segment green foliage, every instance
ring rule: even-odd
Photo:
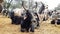
[[[30,8],[31,8],[33,4],[33,0],[26,1],[24,0],[12,0],[10,3],[10,0],[4,0],[4,5],[3,3],[4,7],[8,9],[9,8],[21,8],[22,6],[22,1],[24,1],[24,6]]]

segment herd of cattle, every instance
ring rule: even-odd
[[[40,26],[39,23],[40,19],[39,21],[39,15],[37,14],[40,14],[36,12],[32,12],[34,11],[28,9],[24,9],[24,7],[20,9],[21,8],[17,8],[11,11],[6,10],[8,9],[3,9],[1,5],[0,8],[1,9],[0,12],[1,13],[6,16],[8,15],[12,22],[12,24],[16,24],[16,25],[20,24],[21,26],[21,32],[27,31],[28,33],[30,29],[31,32],[34,32],[34,29]],[[42,11],[43,10],[45,9],[40,10]],[[43,5],[42,7],[44,8]],[[40,13],[41,14],[43,12]]]
[[[11,19],[12,23],[12,24],[16,24],[16,25],[20,24],[21,26],[21,32],[28,31],[26,32],[32,31],[30,32],[34,32],[34,29],[40,26],[39,22],[41,18],[39,17],[42,13],[43,14],[44,9],[45,9],[44,5],[42,5],[38,12],[33,12],[33,10],[26,9],[22,8],[21,9],[17,8],[11,11],[6,10],[2,10],[2,7],[0,5],[0,14],[2,11],[2,14],[7,16],[8,14],[10,19]],[[51,17],[50,16],[52,15],[53,11],[49,12],[48,12],[46,17],[43,18],[43,21],[46,21],[48,19],[47,16]],[[54,22],[55,18],[52,22],[51,20],[51,23],[55,22],[55,20]],[[55,15],[54,14],[54,16],[55,16]]]

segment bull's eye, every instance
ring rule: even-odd
[[[36,16],[35,14],[34,16]]]
[[[37,21],[32,21],[35,22]]]
[[[36,16],[35,14],[34,16]]]

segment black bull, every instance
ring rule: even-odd
[[[28,29],[31,28],[31,31],[34,32],[34,27],[31,20],[33,19],[33,17],[31,13],[30,13],[28,9],[25,14],[27,15],[25,15],[27,18],[25,20],[23,16],[22,18],[23,14],[22,15],[21,17],[15,16],[14,17],[14,12],[10,12],[10,17],[12,21],[12,24],[21,24],[21,30],[22,32],[23,30],[22,29],[26,29],[26,31],[30,30]],[[35,15],[37,15],[38,18],[36,19],[38,23],[37,25],[38,26],[39,26],[39,22],[38,22],[39,18],[36,12]]]
[[[31,28],[31,23],[32,25],[31,19],[32,21],[32,16],[30,12],[27,10],[26,15],[27,18],[25,19],[24,20],[22,24],[21,22],[21,31],[24,31],[22,29],[26,29],[26,31],[29,31],[29,28]]]

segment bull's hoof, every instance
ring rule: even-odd
[[[29,32],[29,30],[26,31]]]
[[[30,30],[30,32],[35,32],[32,30]]]
[[[25,32],[25,30],[23,29],[21,29],[21,32]]]
[[[10,24],[15,24],[13,22]]]
[[[21,32],[26,32],[22,30],[21,30]]]
[[[30,32],[34,32],[34,29],[31,29]]]

